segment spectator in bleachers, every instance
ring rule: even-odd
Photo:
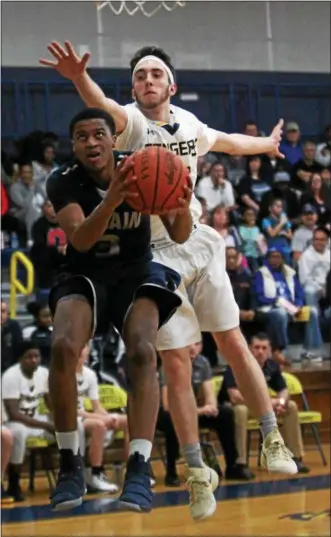
[[[285,262],[290,265],[291,263],[291,245],[292,233],[291,224],[283,208],[283,203],[281,199],[275,199],[269,208],[269,216],[262,220],[262,228],[267,240],[268,248],[274,247],[282,250]]]
[[[99,399],[98,384],[97,377],[94,371],[85,365],[89,357],[89,345],[86,345],[81,354],[77,367],[76,372],[78,399],[78,416],[84,430],[89,440],[89,460],[91,467],[85,469],[85,481],[89,492],[97,492],[116,493],[118,489],[117,485],[109,482],[106,477],[103,464],[104,447],[110,444],[113,437],[114,431],[124,430],[127,438],[127,416],[122,414],[108,413],[101,405]],[[89,399],[92,405],[92,412],[85,411],[85,399]],[[85,441],[81,439],[81,444],[80,449],[83,457],[85,453]],[[127,454],[127,445],[126,447],[126,456]]]
[[[316,144],[311,141],[306,141],[303,145],[303,157],[294,164],[292,168],[291,179],[291,185],[293,189],[301,193],[307,190],[307,186],[309,183],[314,173],[320,173],[322,169],[321,165],[317,163],[315,159],[316,153]]]
[[[53,144],[49,142],[44,142],[40,149],[40,156],[38,160],[32,161],[33,177],[35,182],[41,186],[43,190],[45,197],[46,193],[45,187],[46,179],[53,169],[57,167],[56,161],[56,157],[55,148]]]
[[[274,247],[268,251],[264,265],[254,274],[254,286],[258,310],[266,315],[268,330],[275,358],[281,363],[285,361],[282,352],[289,346],[288,331],[288,322],[295,322],[300,315],[305,302],[303,289],[294,270],[284,262],[282,251]],[[320,328],[317,309],[311,306],[309,317],[305,322],[305,334],[304,349],[302,357],[311,360],[320,360],[323,343]]]
[[[299,126],[296,122],[292,121],[285,124],[285,139],[280,145],[280,152],[284,154],[285,157],[289,162],[292,166],[303,158],[303,151],[300,139],[301,135]]]
[[[207,203],[205,199],[200,197],[197,197],[198,200],[201,204],[202,213],[200,218],[199,221],[201,223],[207,225],[209,225],[210,217],[209,213],[207,209]]]
[[[11,503],[15,500],[7,493],[4,488],[3,481],[8,465],[11,455],[13,447],[14,438],[12,432],[6,427],[2,425],[2,419],[0,423],[1,431],[1,504],[3,505]]]
[[[261,265],[261,249],[263,249],[263,243],[267,244],[261,232],[260,228],[256,225],[256,214],[254,210],[248,207],[246,207],[243,212],[243,222],[239,226],[238,230],[242,241],[242,251],[246,258],[251,271],[254,272]]]
[[[330,189],[331,187],[331,166],[327,168],[323,168],[321,171],[321,176],[323,183],[326,187]]]
[[[300,210],[300,206],[297,195],[290,187],[290,174],[284,171],[276,173],[273,180],[272,189],[264,194],[261,200],[259,218],[261,220],[269,215],[269,208],[275,199],[281,199],[283,203],[283,208],[292,224],[296,224],[297,222]]]
[[[306,204],[302,207],[301,216],[301,224],[295,231],[292,238],[292,244],[291,246],[293,255],[293,259],[296,264],[305,250],[309,246],[312,240],[313,236],[314,229],[316,228],[317,222],[318,217],[316,208],[310,204]]]
[[[2,236],[1,248],[4,248],[9,241],[9,238],[12,233],[16,233],[19,239],[20,244],[22,245],[26,244],[27,237],[26,234],[25,224],[21,222],[11,214],[10,209],[10,200],[8,195],[7,190],[3,181],[3,177],[1,177],[1,238]]]
[[[58,224],[55,212],[52,205],[49,200],[45,200],[42,207],[42,215],[33,224],[31,237],[33,242],[31,249],[30,254],[35,270],[36,291],[38,297],[47,298],[50,289],[53,284],[55,277],[64,261],[64,257],[67,242],[65,234]]]
[[[252,289],[252,277],[250,273],[240,265],[240,253],[234,248],[231,247],[226,249],[226,268],[232,287],[235,299],[238,305],[240,314],[240,324],[243,332],[246,338],[256,331],[257,325],[261,319],[259,319],[259,312],[256,311]]]
[[[9,318],[7,302],[1,301],[1,374],[17,362],[19,356],[19,352],[22,341],[23,341],[22,332],[20,325],[17,321]]]
[[[212,165],[208,176],[202,178],[196,188],[196,194],[197,196],[206,200],[207,207],[207,211],[211,211],[217,206],[221,205],[230,210],[235,206],[235,200],[232,186],[227,177],[227,172],[223,164],[219,162],[212,163]]]
[[[247,164],[246,157],[237,155],[224,155],[223,161],[228,171],[228,178],[232,185],[237,185],[242,177],[246,174]]]
[[[298,408],[296,403],[291,400],[287,389],[285,381],[281,373],[279,365],[271,358],[271,352],[270,341],[267,335],[263,333],[259,333],[251,338],[251,352],[259,364],[264,374],[268,387],[273,390],[277,394],[271,397],[272,405],[277,417],[281,418],[283,426],[282,430],[285,443],[293,454],[293,458],[297,465],[299,473],[307,473],[311,470],[303,464],[303,457],[304,453],[301,429],[298,416]],[[236,433],[236,439],[241,462],[245,463],[247,459],[247,430],[248,420],[251,416],[248,408],[238,388],[232,369],[228,366],[225,372],[222,386],[218,397],[218,401],[223,404],[228,401],[232,404],[235,413]]]
[[[20,164],[18,181],[11,185],[10,192],[10,196],[13,206],[11,209],[11,213],[26,226],[28,239],[31,239],[31,232],[33,224],[41,214],[41,208],[45,198],[43,190],[38,184],[34,182],[31,163]]]
[[[324,228],[320,227],[314,230],[313,235],[312,244],[304,251],[299,260],[298,265],[300,282],[304,289],[306,302],[309,305],[318,308],[320,302],[326,295],[326,284],[327,276],[330,270],[330,250],[328,246],[329,240],[329,232]]]
[[[209,362],[201,353],[202,347],[201,342],[190,346],[190,355],[192,362],[192,384],[198,407],[199,428],[214,430],[217,434],[223,450],[226,464],[225,479],[244,480],[248,480],[255,477],[246,467],[245,463],[237,463],[238,453],[236,448],[234,414],[232,409],[222,404],[218,406],[212,380],[212,371]],[[176,470],[176,458],[178,457],[179,447],[178,440],[169,414],[169,410],[166,379],[161,369],[160,377],[162,408],[158,421],[157,428],[164,431],[166,437],[167,459],[167,470],[165,483],[169,486],[177,486],[178,482],[178,478]]]
[[[277,158],[272,154],[267,153],[261,156],[261,161],[262,165],[261,168],[263,173],[263,177],[267,180],[269,184],[273,185],[274,179],[277,174],[282,174],[282,173],[290,175],[291,171],[291,164],[285,159]]]
[[[331,208],[331,190],[325,185],[323,185],[322,179],[320,173],[314,173],[307,187],[307,191],[302,194],[301,201],[301,205],[310,204],[315,207],[318,215],[318,219],[317,223],[321,226],[330,226]]]
[[[46,367],[49,367],[51,356],[51,342],[53,327],[51,314],[47,302],[30,302],[27,306],[28,313],[34,317],[34,323],[23,328],[23,336],[24,340],[29,340],[34,343],[39,350],[41,355],[41,364]]]
[[[327,168],[331,166],[331,124],[326,127],[324,133],[324,141],[317,145],[316,152],[316,160],[323,168]]]
[[[210,224],[221,236],[224,240],[227,247],[236,247],[241,241],[239,234],[236,228],[232,226],[229,226],[229,216],[227,211],[225,207],[221,205],[217,207],[212,211],[210,219]]]
[[[271,185],[263,178],[261,167],[261,158],[258,156],[253,156],[248,158],[248,174],[242,177],[237,187],[237,190],[243,206],[253,208],[257,213],[259,210],[262,197],[265,193],[271,190]]]
[[[8,468],[8,488],[7,493],[17,501],[23,501],[24,497],[20,485],[20,475],[26,449],[26,441],[29,436],[45,438],[49,440],[54,440],[54,425],[43,415],[39,415],[38,406],[43,397],[48,407],[48,370],[40,365],[40,352],[32,342],[23,342],[21,346],[19,363],[9,368],[2,377],[2,395],[5,413],[5,424],[12,432],[14,436],[14,444]]]
[[[244,126],[244,135],[256,137],[261,136],[261,134],[259,131],[257,123],[253,120],[247,120]]]

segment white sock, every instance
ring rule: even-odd
[[[144,457],[145,461],[149,461],[147,460],[150,459],[152,450],[152,442],[149,441],[144,439],[134,439],[129,442],[129,457],[135,453],[137,452]]]
[[[73,451],[74,455],[77,455],[79,450],[79,436],[78,431],[75,431],[71,432],[55,432],[55,434],[57,442],[59,449],[69,449]]]

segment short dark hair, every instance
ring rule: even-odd
[[[69,127],[70,138],[72,138],[73,134],[76,124],[80,121],[92,119],[103,119],[108,126],[112,134],[115,135],[116,133],[116,127],[115,122],[113,118],[109,113],[102,109],[96,108],[86,108],[74,116],[71,121]]]
[[[20,359],[24,356],[26,352],[33,349],[33,350],[37,350],[40,352],[39,348],[35,343],[30,340],[26,340],[28,341],[23,341],[19,346],[18,351],[18,355]]]
[[[267,333],[261,331],[256,334],[252,335],[250,339],[250,343],[252,343],[253,340],[256,339],[260,341],[269,341],[270,343],[270,339]]]
[[[155,56],[162,60],[167,66],[170,70],[173,75],[175,81],[176,79],[176,73],[172,63],[171,57],[161,48],[153,46],[149,46],[141,48],[137,51],[133,57],[130,62],[131,76],[135,68],[139,61],[145,57],[151,55]]]
[[[315,236],[317,232],[323,232],[327,237],[328,238],[330,237],[330,233],[326,227],[322,226],[318,226],[317,229],[316,227],[313,233],[313,236]]]

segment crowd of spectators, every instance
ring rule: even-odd
[[[211,153],[199,158],[198,178],[195,193],[202,205],[201,222],[213,227],[224,238],[226,267],[240,311],[241,327],[271,387],[277,394],[272,401],[277,414],[286,417],[288,441],[300,471],[309,471],[302,461],[303,451],[296,406],[289,398],[280,373],[280,366],[284,365],[290,341],[298,334],[299,340],[304,341],[301,358],[320,362],[323,357],[324,324],[330,320],[330,236],[331,196],[331,126],[326,127],[322,142],[301,141],[299,125],[293,121],[286,124],[284,141],[280,147],[286,159],[275,158],[271,155],[236,157]],[[24,497],[19,484],[27,436],[39,435],[54,439],[54,428],[50,420],[38,415],[38,401],[43,397],[48,405],[47,382],[51,345],[52,321],[47,304],[47,297],[56,272],[62,263],[66,247],[66,237],[58,226],[54,210],[45,193],[45,183],[48,173],[67,157],[58,154],[58,140],[54,134],[37,132],[30,135],[17,144],[17,159],[2,153],[1,189],[2,248],[15,249],[20,248],[31,258],[35,271],[35,300],[30,300],[27,309],[33,321],[22,329],[17,321],[9,318],[7,303],[1,302],[2,397],[3,401],[2,417],[3,473],[8,466],[8,488],[2,497],[18,501]],[[97,387],[108,351],[109,361],[108,368],[126,388],[125,369],[122,365],[123,349],[118,335],[111,328],[109,333],[93,341],[83,352],[77,370],[82,451],[88,436],[86,463],[87,483],[91,491],[116,492],[118,487],[105,478],[103,463],[104,446],[111,441],[114,430],[127,431],[126,414],[108,414],[99,404]],[[254,479],[247,465],[246,440],[248,411],[236,386],[231,370],[226,370],[222,389],[217,400],[211,383],[212,373],[211,367],[216,365],[208,334],[202,334],[202,341],[191,347],[193,386],[197,399],[201,427],[216,430],[224,453],[227,479]],[[179,450],[176,434],[168,411],[166,381],[160,368],[161,400],[157,427],[166,435],[166,486],[177,486],[179,482],[176,466]],[[252,136],[258,135],[261,129],[253,120],[246,124],[244,132]],[[92,413],[84,409],[84,396],[92,400]]]

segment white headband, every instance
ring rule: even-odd
[[[159,63],[166,72],[167,73],[170,80],[171,84],[175,84],[174,76],[170,69],[165,63],[164,61],[156,56],[152,55],[150,55],[143,57],[136,65],[132,74],[132,80],[137,70],[139,70],[140,69],[142,64],[147,61],[152,60]]]

